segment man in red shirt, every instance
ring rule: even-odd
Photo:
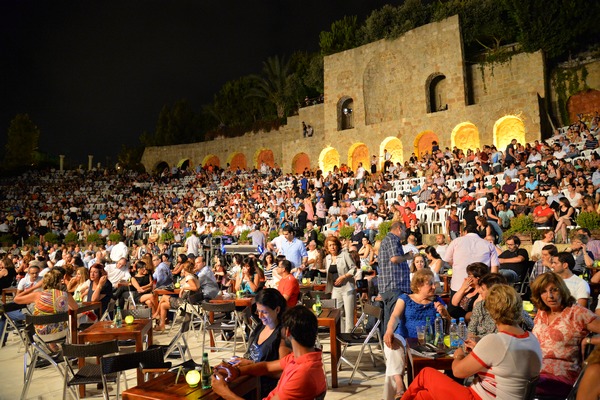
[[[539,205],[534,209],[533,216],[533,221],[536,226],[551,226],[553,221],[554,214],[554,210],[547,204],[546,197],[540,196],[539,201]]]
[[[297,280],[291,273],[292,265],[289,260],[281,260],[278,265],[276,272],[281,275],[281,279],[278,284],[278,290],[283,296],[286,300],[288,307],[293,307],[297,305],[300,289],[299,284]]]
[[[279,360],[247,364],[239,367],[229,365],[225,363],[216,367],[212,380],[212,390],[223,398],[231,400],[242,400],[242,398],[233,393],[227,386],[227,382],[231,382],[241,375],[249,375],[258,376],[281,373],[277,387],[267,395],[266,400],[275,399],[314,399],[325,394],[327,387],[326,377],[323,368],[321,352],[314,348],[318,326],[316,315],[303,306],[296,306],[287,310],[282,317],[282,336],[287,344],[291,346],[293,352]]]

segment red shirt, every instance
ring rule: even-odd
[[[320,351],[315,351],[303,355],[296,359],[293,352],[280,360],[283,371],[277,386],[264,400],[269,400],[276,395],[282,400],[293,399],[313,399],[327,390],[327,385]]]
[[[550,207],[547,204],[545,208],[541,206],[537,206],[534,210],[534,215],[538,217],[549,217],[554,215],[554,210]]]
[[[286,277],[281,279],[278,284],[278,289],[282,295],[289,296],[287,303],[287,307],[293,307],[297,305],[300,289],[299,284],[296,278],[291,274]]]

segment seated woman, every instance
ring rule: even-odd
[[[466,354],[461,346],[455,351],[452,366],[453,375],[457,378],[465,378],[477,374],[470,387],[463,386],[444,374],[430,367],[423,369],[408,388],[401,400],[424,399],[442,399],[446,400],[457,399],[463,400],[468,399],[522,399],[529,380],[538,375],[541,368],[542,359],[540,345],[535,336],[523,330],[519,325],[522,308],[522,301],[512,286],[499,284],[493,287],[489,292],[485,306],[497,325],[498,333],[489,334],[476,344],[470,353]]]
[[[89,272],[87,268],[83,267],[78,267],[75,276],[68,282],[67,286],[67,290],[69,293],[73,293],[74,298],[78,301],[82,298],[81,294],[89,285]]]
[[[165,330],[166,319],[169,309],[178,309],[188,296],[199,290],[200,286],[198,278],[194,273],[194,265],[188,260],[183,267],[182,271],[184,275],[184,277],[180,283],[180,291],[178,297],[163,295],[153,316],[153,319],[159,319],[158,326],[153,330],[156,332],[161,332]]]
[[[373,246],[370,243],[369,239],[366,237],[362,237],[361,241],[362,245],[358,251],[358,253],[360,260],[360,264],[361,268],[366,266],[368,270],[371,268],[371,264],[373,260],[374,254]]]
[[[600,318],[591,311],[577,304],[563,280],[560,276],[552,272],[547,272],[537,277],[531,286],[531,299],[538,311],[534,321],[533,332],[537,337],[541,345],[543,356],[542,370],[536,392],[541,395],[566,396],[571,389],[581,370],[581,344],[584,340],[589,344],[600,345],[600,337],[586,338],[590,332],[600,333]]]
[[[83,289],[82,296],[83,300],[89,302],[102,302],[102,310],[106,310],[112,297],[113,291],[112,283],[108,279],[107,274],[102,264],[96,263],[90,267],[89,272],[90,276],[89,285]]]
[[[428,316],[432,325],[437,313],[446,319],[450,318],[442,300],[435,293],[433,273],[430,269],[421,269],[414,273],[411,283],[412,294],[400,294],[391,316],[383,339],[385,344],[384,349],[386,360],[386,383],[384,387],[384,400],[400,398],[404,392],[403,374],[405,369],[406,345],[405,338],[417,338],[417,326],[424,326]],[[389,386],[395,386],[395,393],[391,390]]]
[[[555,229],[554,228],[555,235],[560,233],[561,237],[561,243],[566,244],[568,239],[567,234],[567,227],[573,225],[573,219],[575,216],[575,210],[570,204],[566,197],[561,197],[559,200],[559,209],[554,211],[554,215],[557,222]]]
[[[142,261],[137,261],[135,264],[137,274],[131,278],[131,286],[133,286],[133,290],[131,290],[131,294],[135,303],[138,304],[143,303],[154,312],[157,306],[154,301],[153,289],[154,283],[152,275],[153,273],[153,266],[148,266]]]
[[[448,306],[448,310],[452,318],[458,319],[463,316],[467,322],[470,320],[474,305],[479,295],[478,289],[479,285],[479,279],[483,276],[488,273],[488,265],[478,262],[476,263],[472,263],[467,266],[467,275],[460,289],[452,296],[450,305]]]
[[[18,304],[29,304],[33,303],[33,315],[48,315],[66,312],[70,309],[77,309],[78,305],[70,294],[66,290],[63,280],[63,274],[59,269],[54,269],[45,274],[43,280],[42,291],[35,291],[24,294],[23,292],[15,296],[14,302]],[[68,333],[68,325],[66,321],[61,323],[35,326],[35,331],[42,340],[47,341],[54,341],[66,337]]]
[[[424,255],[418,253],[413,259],[410,268],[410,275],[411,281],[415,272],[422,269],[430,269],[427,264],[427,262]],[[434,276],[434,284],[436,293],[441,293],[441,285],[440,280],[438,274],[432,271]]]
[[[257,272],[254,263],[246,262],[243,265],[238,277],[235,281],[235,291],[243,291],[250,294],[256,294],[259,284],[260,280],[260,276]]]
[[[276,289],[270,288],[265,288],[259,292],[255,299],[256,309],[256,313],[261,322],[252,332],[249,337],[247,350],[239,365],[282,359],[292,351],[286,346],[281,334],[281,317],[286,309],[286,301],[282,294]],[[261,398],[266,397],[277,385],[279,376],[263,376],[260,378],[261,388]]]
[[[490,289],[497,284],[507,284],[506,278],[502,275],[498,273],[490,273],[483,276],[479,281],[479,298],[474,305],[470,321],[468,325],[469,338],[468,343],[469,347],[474,347],[477,342],[483,337],[489,334],[497,332],[497,327],[494,320],[485,307],[485,300]],[[521,327],[530,332],[533,327],[533,321],[527,312],[523,310],[522,313]]]

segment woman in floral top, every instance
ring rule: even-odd
[[[534,323],[533,333],[538,337],[543,353],[543,363],[537,393],[542,395],[567,396],[582,369],[581,344],[584,339],[587,344],[600,344],[600,337],[587,338],[590,332],[600,333],[600,318],[588,309],[578,305],[560,276],[552,272],[548,272],[539,276],[532,284],[532,301],[538,310]]]

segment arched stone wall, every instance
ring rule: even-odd
[[[478,129],[473,123],[469,122],[462,122],[454,127],[451,134],[451,147],[455,146],[465,151],[470,148],[475,151],[476,148],[481,148],[480,142],[480,138]]]
[[[387,51],[376,54],[370,59],[363,74],[363,88],[365,116],[365,125],[371,125],[394,120],[399,118],[402,114],[399,102],[390,100],[395,98],[394,91],[397,87],[401,75],[395,71],[390,71],[389,65],[399,58],[397,54]],[[398,59],[397,63],[402,63]]]
[[[583,120],[590,123],[594,116],[596,111],[600,110],[600,90],[591,89],[589,90],[583,91],[573,95],[567,100],[567,108],[570,120],[570,122],[574,122],[578,120],[577,114],[583,114]]]
[[[427,152],[431,153],[432,146],[432,142],[435,141],[439,142],[438,136],[432,131],[428,130],[419,133],[416,137],[414,141],[414,153],[419,157]]]
[[[177,166],[180,170],[186,170],[191,167],[191,162],[189,158],[184,158],[178,161]]]
[[[263,148],[264,149],[261,149],[257,150],[254,156],[254,166],[259,169],[263,162],[270,167],[273,168],[275,164],[274,159],[274,155],[272,150]]]
[[[210,154],[206,156],[205,156],[201,163],[203,167],[206,166],[213,166],[220,167],[220,160],[216,155]]]
[[[350,148],[348,152],[348,165],[353,171],[357,170],[359,162],[362,162],[364,169],[368,171],[370,168],[370,159],[368,147],[363,143],[354,143]]]
[[[294,173],[299,174],[303,172],[306,168],[311,169],[309,156],[305,153],[299,153],[294,156],[294,157],[292,161],[292,165],[291,169]]]
[[[327,147],[321,151],[319,158],[319,168],[325,173],[329,172],[333,170],[335,166],[340,166],[340,156],[338,151],[332,147]]]
[[[236,152],[231,155],[228,162],[230,165],[230,169],[235,171],[238,167],[243,170],[247,169],[247,165],[246,156],[242,153]]]
[[[493,137],[494,143],[499,150],[503,152],[512,139],[517,139],[517,143],[526,144],[525,131],[525,126],[520,117],[513,115],[507,115],[497,120],[494,125],[493,130]]]
[[[427,113],[434,113],[438,111],[444,111],[448,102],[447,98],[446,77],[445,75],[439,72],[435,72],[428,77],[426,81],[426,103]]]
[[[402,142],[399,138],[395,137],[387,137],[381,142],[380,149],[380,157],[381,163],[380,162],[381,169],[385,160],[383,158],[385,149],[391,154],[391,162],[395,164],[396,162],[404,163],[404,151]]]
[[[170,170],[170,166],[169,165],[166,161],[162,160],[158,162],[157,162],[153,168],[152,171],[152,173],[156,173],[160,174],[165,168]]]

